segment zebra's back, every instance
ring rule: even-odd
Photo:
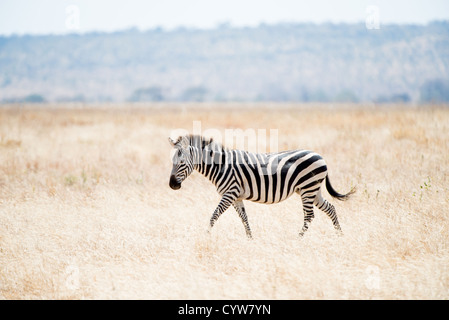
[[[241,183],[243,189],[241,199],[246,200],[263,203],[276,203],[286,199],[299,189],[307,189],[312,188],[321,183],[327,173],[327,167],[325,162],[321,156],[316,153],[306,150],[298,150],[286,151],[278,153],[260,154],[237,150],[233,150],[234,166],[237,178]]]

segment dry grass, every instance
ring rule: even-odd
[[[159,105],[150,108],[124,106],[110,108],[6,107],[0,108],[0,298],[11,299],[152,298],[169,299],[323,299],[377,299],[449,299],[449,108],[402,109],[395,107],[379,109],[344,106],[284,106],[271,109],[269,105],[254,108],[222,105],[207,107]],[[357,184],[358,191],[352,200],[343,203],[334,200],[345,236],[337,237],[329,219],[316,210],[316,217],[304,239],[297,238],[303,217],[299,196],[276,205],[246,204],[254,239],[246,240],[244,229],[236,213],[231,209],[221,217],[210,234],[206,233],[209,219],[219,200],[214,187],[199,174],[193,174],[178,192],[171,190],[167,184],[171,167],[167,137],[175,127],[190,129],[194,120],[200,120],[203,128],[279,129],[279,148],[310,148],[322,154],[328,163],[333,184],[339,192],[345,192]]]

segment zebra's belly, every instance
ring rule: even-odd
[[[271,204],[280,202],[285,200],[295,193],[293,191],[282,195],[282,197],[272,197],[268,196],[268,198],[256,197],[248,198],[244,199],[247,200],[258,203]]]

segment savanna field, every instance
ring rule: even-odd
[[[449,108],[445,106],[396,106],[260,104],[180,104],[124,105],[3,105],[0,109],[0,298],[5,299],[449,299]],[[332,183],[337,192],[345,193],[355,186],[357,191],[350,200],[343,202],[333,199],[323,190],[323,196],[335,205],[344,236],[337,236],[329,217],[315,208],[315,218],[303,239],[298,236],[303,220],[301,198],[295,195],[280,204],[268,205],[244,202],[254,239],[248,240],[236,211],[232,207],[220,217],[211,232],[207,233],[209,220],[220,199],[213,184],[195,171],[176,192],[167,184],[172,166],[168,138],[176,128],[192,131],[194,121],[200,121],[201,129],[224,133],[226,129],[259,130],[277,129],[279,150],[310,149],[320,153],[327,162]],[[260,146],[248,143],[247,150],[257,151]]]

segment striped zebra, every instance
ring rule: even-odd
[[[324,211],[331,220],[338,233],[342,233],[335,208],[331,203],[324,199],[321,193],[321,188],[323,180],[330,195],[340,200],[346,200],[355,191],[354,187],[348,194],[341,194],[335,191],[329,180],[326,163],[321,156],[316,153],[305,150],[295,150],[263,154],[244,151],[227,149],[210,139],[195,135],[180,136],[176,141],[169,138],[170,144],[174,147],[173,166],[168,186],[175,190],[181,189],[181,183],[195,170],[207,177],[216,187],[221,199],[210,220],[211,229],[219,217],[224,212],[232,205],[241,219],[248,237],[252,237],[243,200],[269,204],[281,202],[289,197],[295,192],[301,196],[304,216],[304,224],[299,235],[303,236],[314,217],[313,206],[317,206],[320,210]]]

